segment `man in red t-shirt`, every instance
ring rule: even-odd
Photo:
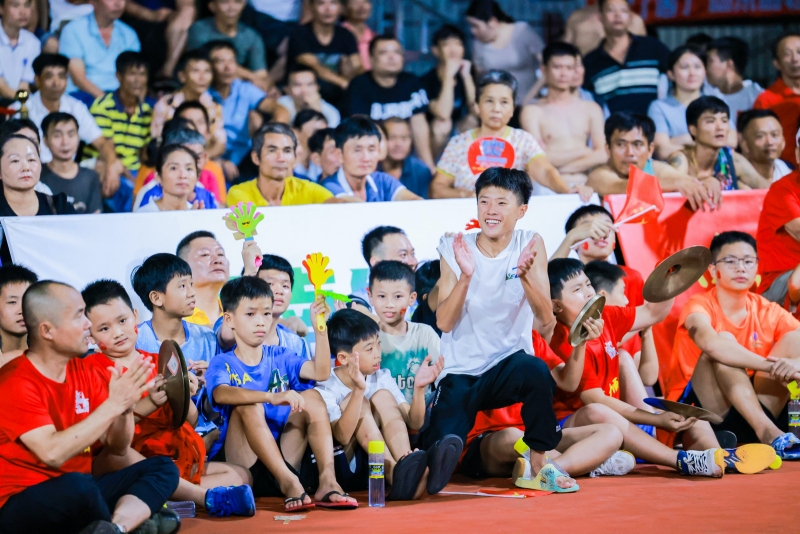
[[[756,237],[760,251],[759,271],[761,275],[761,281],[757,289],[765,298],[782,306],[791,311],[800,301],[800,173],[796,170],[772,184],[764,199]],[[796,157],[800,160],[800,147],[795,148]],[[800,140],[800,129],[794,137]]]
[[[782,126],[787,144],[780,158],[797,166],[800,161],[796,154],[795,148],[800,145],[795,136],[798,126],[798,117],[800,117],[800,63],[796,59],[800,53],[800,34],[795,33],[782,36],[775,44],[773,50],[773,65],[780,72],[780,76],[776,82],[759,95],[754,104],[754,109],[771,109],[777,114]]]
[[[101,446],[113,451],[125,452],[130,445],[134,428],[132,408],[152,384],[149,379],[153,364],[138,358],[123,376],[115,369],[109,383],[105,383],[94,369],[86,365],[80,357],[87,352],[90,321],[85,317],[82,296],[72,287],[52,280],[32,284],[23,296],[23,315],[28,332],[29,351],[0,369],[0,402],[13,409],[4,410],[0,416],[0,524],[5,532],[37,533],[78,531],[91,524],[105,532],[129,532],[146,521],[160,532],[174,532],[181,526],[178,516],[162,507],[177,486],[179,474],[173,462],[167,457],[154,457],[122,470],[95,478],[91,475],[93,450]]]

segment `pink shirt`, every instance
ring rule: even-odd
[[[218,203],[220,203],[220,194],[218,181],[213,173],[203,168],[198,178],[198,182],[215,197]],[[155,173],[153,170],[145,179],[143,185],[147,184],[154,179]]]
[[[369,51],[369,45],[371,41],[376,35],[369,27],[366,27],[360,39],[358,37],[352,25],[348,22],[344,22],[342,26],[350,31],[356,38],[359,52],[365,72],[371,70],[371,65]]]

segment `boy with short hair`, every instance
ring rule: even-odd
[[[0,0],[0,15],[2,19],[0,26],[0,99],[8,101],[13,100],[18,90],[28,90],[35,79],[32,67],[33,60],[41,54],[41,44],[38,38],[26,29],[30,21],[32,6],[32,0]]]
[[[225,325],[233,331],[236,347],[231,351],[216,356],[208,370],[207,385],[213,406],[223,413],[224,419],[220,439],[210,451],[211,458],[223,447],[226,460],[249,469],[253,479],[253,489],[256,496],[287,496],[284,503],[286,512],[298,512],[315,506],[303,488],[315,484],[306,478],[311,464],[306,452],[307,444],[313,452],[319,474],[319,485],[315,496],[316,506],[329,508],[356,508],[358,503],[344,492],[336,481],[333,456],[333,444],[325,404],[318,392],[313,390],[314,381],[329,377],[331,366],[327,331],[317,331],[315,359],[310,361],[283,347],[265,345],[265,339],[272,322],[273,295],[267,282],[252,276],[244,276],[227,282],[220,292]],[[319,298],[311,305],[311,314],[315,316],[328,311],[323,298]]]
[[[27,339],[27,330],[22,314],[22,297],[29,286],[38,281],[38,277],[35,273],[23,266],[10,264],[0,267],[0,348],[2,352],[2,361],[1,365],[28,348]]]
[[[310,348],[306,340],[279,322],[283,315],[288,309],[291,302],[294,283],[294,270],[289,262],[284,257],[265,253],[262,257],[262,262],[258,269],[257,276],[269,284],[273,295],[273,306],[272,310],[274,320],[265,341],[269,345],[277,345],[291,350],[306,360],[312,360]]]
[[[208,54],[202,50],[194,50],[183,53],[179,61],[177,67],[179,81],[183,84],[180,90],[162,97],[155,105],[151,125],[151,135],[154,139],[160,136],[165,122],[173,117],[178,107],[185,101],[198,101],[206,108],[209,119],[209,131],[212,136],[207,147],[209,158],[214,159],[220,157],[225,151],[227,141],[221,105],[215,102],[209,91],[212,81],[212,66]]]
[[[428,325],[410,322],[405,319],[406,311],[416,300],[417,295],[414,289],[415,275],[410,267],[398,261],[381,261],[371,268],[369,282],[369,297],[375,314],[379,321],[380,332],[379,336],[382,354],[381,367],[387,369],[409,404],[413,401],[413,396],[416,391],[415,376],[423,361],[429,356],[435,361],[440,355],[440,339],[434,330]],[[426,396],[431,388],[426,388],[423,392]]]
[[[637,331],[661,321],[669,313],[673,300],[665,302],[623,307],[606,306],[602,315],[604,326],[601,336],[587,344],[583,376],[577,389],[572,394],[559,390],[554,397],[554,409],[561,428],[573,428],[596,423],[612,423],[623,432],[623,448],[649,463],[673,467],[683,474],[722,478],[726,468],[752,473],[762,470],[774,461],[774,451],[748,446],[747,454],[727,451],[721,448],[708,423],[694,418],[685,419],[681,416],[670,412],[655,413],[634,407],[620,399],[619,362],[616,346],[628,331]],[[558,321],[550,345],[554,352],[546,362],[551,368],[569,359],[572,348],[568,341],[569,325],[573,324],[579,312],[595,293],[580,261],[573,259],[554,259],[547,264],[553,310]],[[649,425],[675,432],[683,432],[685,449],[681,451],[672,450],[644,432],[638,425]]]
[[[71,114],[60,112],[53,112],[46,116],[43,121],[41,127],[44,134],[44,142],[52,154],[52,160],[42,166],[41,176],[40,180],[52,189],[54,194],[65,193],[75,209],[77,213],[100,213],[102,209],[102,199],[99,175],[93,170],[82,167],[74,160],[80,143],[77,120]]]
[[[341,151],[336,145],[334,128],[324,128],[314,133],[308,140],[308,149],[310,153],[310,160],[312,164],[322,170],[319,176],[320,181],[332,176],[337,173],[342,164],[342,156]]]
[[[255,515],[255,504],[252,490],[246,485],[247,477],[238,473],[229,465],[217,462],[205,463],[206,450],[202,439],[193,431],[199,417],[196,407],[190,402],[187,420],[178,430],[172,427],[172,411],[166,403],[168,398],[162,388],[165,380],[154,367],[151,374],[156,383],[134,407],[137,425],[133,440],[126,455],[99,454],[94,463],[95,473],[115,471],[151,456],[163,455],[171,457],[180,469],[181,479],[173,496],[174,500],[190,500],[206,509],[211,516],[243,515],[250,516]],[[111,376],[108,366],[127,369],[134,360],[143,356],[157,363],[158,355],[139,351],[135,347],[138,335],[136,323],[138,316],[125,289],[118,282],[111,280],[99,280],[88,285],[82,292],[85,305],[85,313],[91,322],[90,330],[92,338],[101,351],[86,357],[85,361],[94,366],[107,381]],[[190,373],[190,390],[194,393],[199,385],[196,376]]]
[[[331,371],[329,379],[318,384],[316,388],[325,400],[334,439],[342,444],[350,457],[356,453],[356,445],[366,450],[370,441],[382,441],[386,443],[385,462],[387,466],[387,480],[392,487],[387,496],[387,500],[408,500],[420,498],[425,488],[431,494],[439,492],[453,472],[433,448],[429,453],[411,449],[408,430],[419,430],[425,422],[425,388],[434,382],[444,366],[444,359],[437,354],[427,355],[420,365],[414,378],[413,398],[410,404],[391,376],[391,370],[381,368],[381,345],[378,326],[372,318],[356,310],[344,309],[336,312],[328,323],[332,351],[340,365]],[[456,436],[448,436],[442,440],[442,447],[450,447]],[[426,465],[430,471],[426,479]]]

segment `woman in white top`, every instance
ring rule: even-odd
[[[527,22],[516,22],[502,10],[495,0],[473,0],[466,12],[466,17],[473,39],[473,63],[479,76],[491,70],[502,70],[510,72],[518,81],[518,89],[515,105],[521,105],[527,99],[537,80],[537,72],[541,63],[541,54],[545,46],[543,41]]]
[[[150,212],[204,209],[204,203],[200,201],[189,202],[194,193],[194,189],[198,179],[198,156],[189,149],[181,145],[170,145],[161,149],[156,162],[156,178],[162,186],[162,196],[158,198],[153,197],[149,203],[139,208],[137,212]]]

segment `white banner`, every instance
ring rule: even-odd
[[[206,210],[153,213],[0,218],[8,240],[13,261],[33,269],[41,279],[52,279],[68,283],[79,289],[100,278],[120,280],[130,294],[143,320],[150,317],[130,286],[130,273],[149,255],[160,252],[174,253],[179,242],[185,235],[197,230],[212,231],[225,249],[231,264],[231,275],[236,277],[242,270],[241,241],[236,241],[221,219],[227,210]],[[333,205],[316,205],[260,208],[265,218],[260,224],[255,239],[263,252],[284,256],[295,268],[295,287],[290,311],[301,316],[310,325],[308,306],[313,299],[313,290],[302,267],[302,261],[308,253],[321,252],[330,257],[335,276],[324,288],[347,294],[367,286],[368,266],[361,253],[361,239],[371,229],[380,225],[398,226],[406,232],[415,248],[418,260],[437,259],[436,247],[443,233],[463,231],[467,223],[477,216],[475,199]],[[518,224],[518,228],[536,230],[543,236],[548,253],[552,253],[564,237],[564,225],[569,215],[582,204],[577,195],[533,196],[526,216]]]

